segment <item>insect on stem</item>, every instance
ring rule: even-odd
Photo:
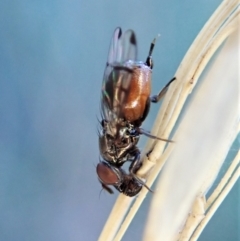
[[[140,156],[140,151],[137,146],[141,134],[154,139],[169,142],[174,141],[155,136],[141,128],[141,126],[148,114],[151,103],[157,103],[165,94],[169,86],[174,79],[170,80],[164,88],[157,95],[151,96],[151,80],[153,64],[152,53],[157,39],[160,35],[158,34],[153,40],[150,46],[149,53],[145,63],[142,61],[137,61],[137,43],[135,34],[133,30],[127,30],[121,35],[121,28],[116,28],[112,38],[106,68],[104,74],[101,95],[101,113],[102,121],[100,121],[100,129],[98,133],[100,154],[101,158],[96,168],[98,178],[103,188],[110,193],[114,193],[109,186],[113,186],[118,191],[128,196],[132,197],[138,194],[144,186],[149,192],[154,192],[136,175],[142,164]],[[128,172],[124,170],[123,165],[126,161],[131,161]]]

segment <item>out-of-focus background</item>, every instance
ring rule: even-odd
[[[136,32],[139,46],[138,56],[139,60],[145,60],[151,40],[159,33],[161,34],[154,51],[153,93],[157,93],[174,74],[185,53],[200,30],[222,0],[179,1],[175,0],[132,1],[90,1],[73,0],[69,1],[32,1],[28,0],[14,1],[2,0],[0,4],[0,206],[0,241],[62,241],[97,240],[98,237],[118,194],[110,195],[101,190],[95,171],[99,158],[97,131],[97,116],[99,116],[99,106],[101,83],[111,37],[115,28],[120,25],[124,30],[131,28]],[[239,211],[236,210],[239,191],[235,186],[200,237],[200,241],[216,240],[221,241],[229,240],[236,241],[239,234],[237,226]],[[123,240],[141,240],[144,225],[151,193],[139,211]],[[149,130],[155,118],[159,105],[151,107],[151,112],[143,126]],[[143,148],[145,139],[143,138],[139,146]]]

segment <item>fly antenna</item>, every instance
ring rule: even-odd
[[[158,37],[159,39],[160,35],[159,33],[153,40],[150,46],[148,57],[147,56],[146,63],[144,63],[152,69],[153,68],[153,64],[152,55],[151,57],[156,41]]]

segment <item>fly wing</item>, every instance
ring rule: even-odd
[[[120,61],[121,45],[121,40],[122,32],[121,28],[116,28],[114,32],[113,36],[111,40],[109,51],[107,63],[107,65],[109,64],[113,64],[115,62]]]
[[[102,94],[101,105],[102,117],[113,124],[118,119],[123,117],[123,113],[122,108],[128,96],[129,92],[129,88],[130,82],[132,78],[133,69],[131,64],[126,64],[130,59],[132,64],[136,61],[137,55],[137,46],[135,34],[132,30],[128,30],[122,35],[121,28],[117,28],[114,32],[111,43],[109,51],[108,58],[105,70],[104,75],[102,87]]]
[[[110,45],[108,57],[107,64],[110,65],[118,64],[126,62],[127,60],[131,60],[135,61],[137,56],[137,46],[135,33],[131,30],[127,30],[122,36],[122,31],[119,27],[115,29]]]
[[[121,51],[121,55],[120,62],[124,62],[129,60],[136,61],[137,55],[137,43],[135,34],[132,30],[128,30],[123,34],[121,47],[122,47]]]

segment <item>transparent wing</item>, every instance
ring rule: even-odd
[[[118,60],[120,60],[120,49],[122,32],[121,28],[116,28],[114,32],[113,36],[111,40],[109,51],[107,63],[107,65],[112,64]]]
[[[101,108],[103,117],[106,120],[110,122],[114,122],[118,119],[124,117],[123,109],[124,105],[126,102],[129,95],[129,88],[132,77],[132,70],[128,68],[119,66],[120,67],[113,67],[111,72],[108,76],[104,84],[102,92]]]
[[[109,51],[107,63],[108,65],[112,65],[118,63],[118,64],[123,63],[128,60],[132,60],[135,61],[137,56],[137,46],[135,33],[131,30],[127,30],[122,36],[122,32],[121,28],[116,28],[113,35],[110,46]]]
[[[135,33],[131,30],[127,30],[123,35],[122,37],[121,46],[120,62],[124,62],[129,60],[136,61],[137,55],[137,43]]]
[[[129,93],[129,87],[131,80],[133,71],[132,66],[135,62],[137,57],[137,46],[135,34],[132,30],[128,30],[122,34],[121,28],[117,28],[114,32],[111,42],[108,57],[107,64],[105,69],[102,87],[102,92],[101,107],[102,117],[106,120],[113,123],[119,118],[123,117],[122,109],[123,103],[125,103]],[[125,63],[129,60],[131,60],[132,65],[128,63],[128,64]]]

